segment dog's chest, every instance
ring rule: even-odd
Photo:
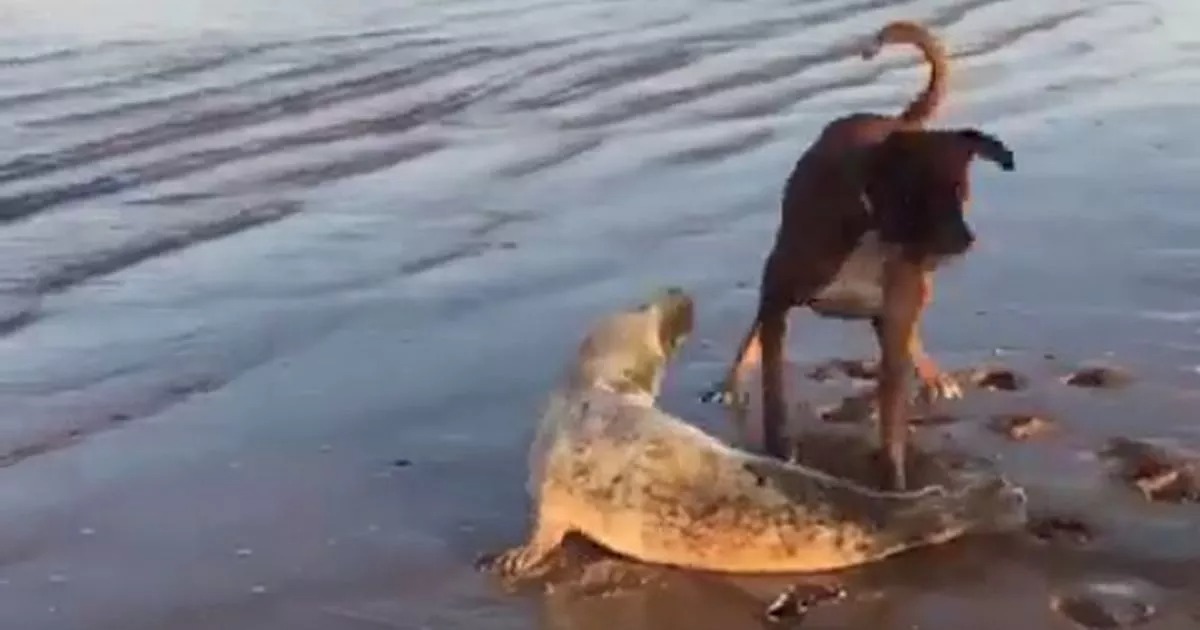
[[[822,316],[849,319],[861,319],[881,315],[883,310],[883,279],[885,255],[884,247],[875,231],[868,231],[862,237],[853,251],[843,264],[832,281],[815,294],[807,303],[812,310]]]

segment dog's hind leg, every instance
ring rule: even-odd
[[[773,255],[767,260],[756,319],[758,323],[758,340],[761,350],[762,374],[761,381],[764,449],[768,455],[779,458],[799,459],[801,455],[799,444],[786,444],[784,433],[788,420],[786,397],[784,347],[787,334],[787,317],[792,307],[807,304],[812,297],[836,272],[836,267],[823,265],[798,269],[785,258]]]
[[[778,304],[765,300],[761,303],[757,319],[762,356],[762,377],[763,448],[767,454],[783,460],[791,451],[785,443],[783,432],[787,422],[783,348],[786,335],[788,307],[784,304]]]
[[[879,410],[879,440],[886,463],[885,475],[893,489],[902,490],[907,488],[906,464],[908,419],[907,390],[908,378],[913,367],[912,346],[923,304],[927,304],[926,285],[920,265],[897,257],[888,261],[885,266],[884,297],[884,311],[881,329],[881,361],[877,393]]]

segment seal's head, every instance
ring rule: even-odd
[[[574,379],[577,385],[603,387],[622,393],[648,396],[651,400],[657,397],[665,366],[677,352],[694,328],[694,304],[692,298],[680,288],[671,287],[657,292],[641,305],[612,314],[595,324],[581,343],[575,364]]]
[[[694,328],[694,301],[686,292],[677,287],[670,287],[656,293],[650,300],[639,307],[638,312],[649,315],[656,327],[660,348],[665,361],[672,359]]]

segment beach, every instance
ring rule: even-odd
[[[847,587],[847,600],[813,610],[803,626],[950,629],[1071,628],[1053,596],[1095,581],[1137,582],[1156,606],[1143,628],[1200,627],[1200,507],[1150,499],[1106,471],[1100,452],[1114,436],[1200,450],[1200,275],[1200,181],[1200,117],[1200,8],[1179,1],[775,0],[638,3],[625,0],[324,2],[11,0],[0,7],[7,34],[0,42],[0,628],[25,630],[599,628],[761,628],[765,608],[787,584],[834,581]],[[723,372],[753,312],[760,269],[778,223],[781,187],[795,160],[825,122],[850,111],[898,112],[924,82],[925,70],[914,51],[890,48],[869,62],[856,55],[862,40],[891,19],[918,19],[939,32],[953,56],[950,94],[935,126],[983,128],[1014,148],[1017,170],[973,166],[975,251],[942,272],[924,326],[927,350],[949,370],[1000,365],[1027,379],[1019,391],[979,391],[942,409],[953,421],[917,431],[942,434],[995,461],[1029,492],[1033,513],[1078,515],[1096,531],[1087,545],[1018,535],[958,542],[835,576],[734,578],[625,566],[633,583],[511,594],[473,566],[477,557],[521,542],[528,529],[526,450],[543,401],[591,322],[665,284],[683,286],[697,299],[697,330],[668,374],[661,406],[725,437],[736,433],[727,410],[698,398]],[[843,392],[804,375],[828,358],[870,358],[876,351],[869,327],[793,312],[788,344],[793,398],[831,405]],[[1054,418],[1054,433],[1012,441],[988,428],[994,415],[1025,413]],[[1131,377],[1122,387],[1076,388],[1061,379],[1092,364],[1117,366]]]

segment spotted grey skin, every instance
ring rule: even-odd
[[[950,487],[932,486],[918,491],[888,492],[872,490],[814,469],[737,449],[655,406],[666,365],[692,330],[694,304],[683,290],[669,288],[640,306],[616,312],[595,323],[580,345],[559,387],[549,395],[530,453],[530,490],[535,509],[528,541],[493,558],[488,566],[507,578],[535,576],[569,532],[576,532],[611,550],[638,561],[699,570],[752,573],[825,571],[873,562],[910,549],[941,543],[973,532],[1010,530],[1026,520],[1025,493],[999,476],[984,472],[965,472]]]

